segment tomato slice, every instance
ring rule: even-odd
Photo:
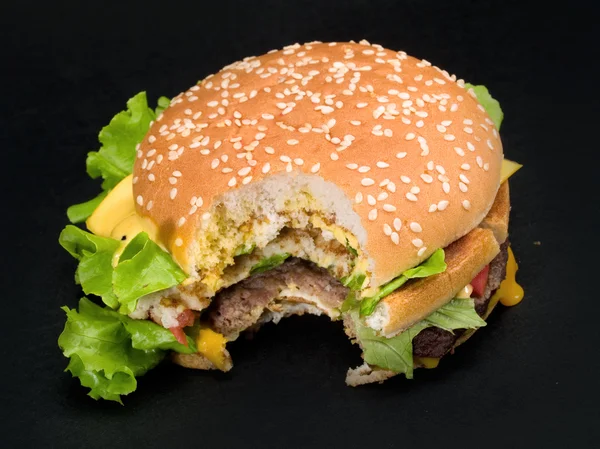
[[[172,327],[174,328],[169,328],[169,329],[177,340],[180,343],[186,346],[187,346],[187,340],[186,335],[181,327]]]
[[[473,294],[477,297],[482,297],[485,291],[487,283],[489,271],[489,265],[486,265],[475,277],[471,282],[473,289]]]
[[[191,309],[187,309],[178,315],[177,320],[179,324],[180,327],[185,327],[193,325],[195,320],[195,314]]]

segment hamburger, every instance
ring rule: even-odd
[[[297,44],[231,64],[171,99],[159,98],[157,109],[149,109],[145,93],[138,94],[100,133],[101,150],[87,154],[87,173],[103,180],[103,192],[94,199],[67,210],[72,223],[85,222],[87,230],[69,224],[60,235],[60,244],[80,261],[75,275],[85,294],[77,309],[64,308],[68,319],[58,344],[70,360],[67,369],[88,388],[92,397],[119,401],[136,388],[136,378],[166,358],[187,368],[229,370],[234,366],[226,345],[243,335],[292,315],[315,314],[341,322],[350,340],[361,348],[364,364],[347,372],[346,383],[352,386],[381,381],[400,373],[412,379],[414,368],[431,368],[479,328],[499,301],[511,306],[521,299],[522,291],[514,279],[517,267],[507,239],[510,205],[508,178],[521,166],[504,158],[499,131],[503,112],[484,86],[472,86],[424,60],[364,42]]]

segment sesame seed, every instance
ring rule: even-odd
[[[346,167],[352,170],[354,170],[358,168],[358,164],[354,163],[350,163],[346,164]]]
[[[483,166],[483,161],[481,157],[479,156],[477,156],[476,159],[477,164],[481,169]]]
[[[389,182],[386,186],[387,190],[393,193],[397,192],[396,191],[396,187],[395,183],[391,182]]]
[[[363,199],[363,196],[361,192],[357,192],[356,197],[355,195],[355,200],[356,204],[358,204],[362,203]]]
[[[299,158],[295,158],[294,161],[295,164],[301,166],[305,163],[304,162],[303,159]]]
[[[376,203],[376,199],[371,195],[367,195],[367,203],[372,206],[374,206]]]
[[[378,161],[376,164],[378,168],[388,168],[389,166],[389,164],[384,162]]]
[[[177,178],[173,177],[169,177],[168,180],[171,185],[173,185],[177,183]]]
[[[461,192],[465,193],[469,190],[468,189],[467,185],[462,182],[459,182],[459,190],[460,188]]]
[[[430,213],[433,212],[437,211],[438,207],[437,208],[437,204],[431,204],[428,210]]]
[[[374,184],[376,182],[373,179],[369,178],[364,178],[361,180],[361,184],[364,186],[370,186]]]
[[[410,177],[403,175],[401,176],[400,177],[401,181],[406,184],[410,183],[411,181]]]
[[[366,166],[362,166],[358,168],[358,172],[362,173],[366,173],[366,172],[370,171],[370,167]]]
[[[387,192],[383,191],[377,196],[377,200],[380,201],[382,201],[388,198],[388,196],[389,196]]]
[[[418,200],[418,198],[411,192],[409,192],[405,195],[407,199],[413,202],[419,201]]]
[[[417,128],[421,128],[425,125],[424,124],[423,120],[420,120],[416,122],[416,126]]]
[[[488,171],[489,169],[489,163],[485,163],[483,167],[484,171]]]
[[[450,184],[447,182],[443,182],[442,187],[444,192],[447,194],[450,192]]]
[[[317,173],[320,169],[320,163],[318,163],[314,164],[311,168],[311,172],[313,173]]]
[[[427,248],[426,247],[422,247],[418,250],[417,255],[420,257],[425,253]]]
[[[361,121],[355,120],[351,120],[350,123],[355,126],[357,126],[361,125]]]
[[[453,141],[455,140],[455,136],[451,134],[447,134],[443,136],[446,141]]]
[[[178,221],[177,223],[178,227],[180,227],[185,223],[186,219],[185,217],[181,217]]]
[[[358,108],[363,108],[369,105],[368,104],[368,103],[361,102],[363,103],[359,103],[355,106]]]
[[[405,140],[409,141],[414,139],[415,138],[415,134],[413,133],[407,133],[405,136]]]
[[[244,167],[238,171],[238,175],[242,177],[247,175],[251,170],[251,167]]]
[[[246,177],[242,180],[242,184],[246,185],[247,184],[252,180],[252,176],[248,176]]]
[[[429,184],[429,183],[433,182],[433,177],[428,174],[424,174],[426,173],[420,175],[420,176],[423,181]]]
[[[421,239],[417,238],[416,238],[411,241],[411,242],[415,247],[419,248],[423,246],[423,241]]]
[[[400,231],[401,227],[402,227],[402,223],[400,219],[396,217],[393,221],[393,224],[394,228],[396,231]]]
[[[399,243],[399,236],[397,232],[394,232],[391,234],[391,238],[394,244],[398,245]]]
[[[271,147],[266,147],[265,146],[264,151],[269,154],[274,154],[275,152],[275,150]]]
[[[466,210],[470,210],[471,206],[469,200],[463,200],[462,203],[463,208]]]
[[[143,197],[140,195],[138,195],[136,199],[137,204],[141,206],[143,205]]]
[[[175,188],[172,188],[170,192],[170,196],[171,200],[175,199],[175,198],[177,194],[177,188],[173,187]]]
[[[405,152],[400,152],[396,154],[396,157],[399,159],[405,158],[404,157],[408,154]]]
[[[444,133],[446,132],[447,128],[445,126],[441,125],[437,124],[439,125],[436,125],[436,128],[439,132]]]
[[[412,188],[411,186],[410,192],[414,194],[416,194],[420,193],[420,188],[417,186],[413,186]]]
[[[396,207],[390,204],[387,203],[383,205],[383,210],[387,211],[388,212],[392,212],[396,211]]]
[[[377,209],[372,209],[368,214],[368,218],[371,222],[372,221],[376,220],[377,216]]]
[[[383,226],[383,230],[385,235],[390,236],[392,233],[392,228],[388,225],[390,224],[385,223]]]
[[[493,144],[492,143],[490,139],[487,139],[486,143],[490,150],[494,150]]]
[[[232,177],[228,182],[228,186],[231,187],[235,186],[237,182],[236,178],[234,177]]]
[[[331,159],[335,161],[339,159],[339,157],[337,153],[331,153],[330,156]]]
[[[467,142],[467,147],[472,153],[475,149],[474,145],[470,142]]]
[[[445,200],[441,200],[443,201],[439,201],[437,205],[437,209],[442,211],[446,209],[449,204],[449,201]]]

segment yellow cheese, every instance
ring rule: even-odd
[[[522,165],[510,160],[503,159],[501,169],[501,183],[505,182],[506,180],[522,167]]]
[[[102,237],[110,237],[114,228],[126,218],[135,213],[135,206],[133,198],[133,193],[132,174],[125,178],[110,191],[106,197],[98,206],[87,220],[86,225],[91,232]]]
[[[419,357],[415,356],[414,359],[414,365],[415,365],[428,369],[436,368],[439,364],[440,358],[430,357]]]
[[[508,251],[508,258],[506,268],[506,276],[498,289],[490,300],[490,307],[492,307],[499,301],[506,306],[513,306],[519,303],[523,298],[524,294],[524,290],[516,281],[516,273],[518,269],[518,266],[511,248],[509,246]]]
[[[225,346],[227,341],[223,335],[207,328],[201,328],[199,332],[196,342],[199,354],[201,354],[220,370],[226,371],[226,365]]]
[[[141,232],[146,232],[151,240],[158,242],[158,230],[156,225],[149,218],[141,217],[137,213],[133,212],[116,225],[111,232],[110,237],[121,242],[120,246],[115,252],[113,256],[113,265],[115,267],[122,252],[127,245],[135,236]]]

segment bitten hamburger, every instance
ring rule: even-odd
[[[343,321],[346,333],[362,350],[364,364],[347,372],[348,385],[380,381],[399,373],[411,378],[415,367],[431,367],[484,324],[496,302],[518,303],[523,294],[514,279],[516,265],[508,242],[509,192],[507,178],[521,166],[504,159],[499,130],[503,112],[483,86],[471,86],[425,61],[363,41],[359,43],[320,43],[298,44],[229,65],[168,101],[162,98],[156,111],[149,109],[142,93],[100,133],[101,149],[88,155],[88,173],[104,179],[104,192],[97,198],[68,210],[73,222],[85,220],[90,233],[69,225],[61,235],[61,244],[80,261],[76,278],[86,294],[100,297],[103,307],[83,298],[78,311],[65,308],[69,319],[58,343],[70,359],[69,370],[89,387],[91,397],[117,400],[135,389],[135,379],[170,353],[173,361],[190,368],[230,370],[233,364],[226,345],[244,333],[288,316],[309,313]],[[99,345],[96,335],[112,341]]]

